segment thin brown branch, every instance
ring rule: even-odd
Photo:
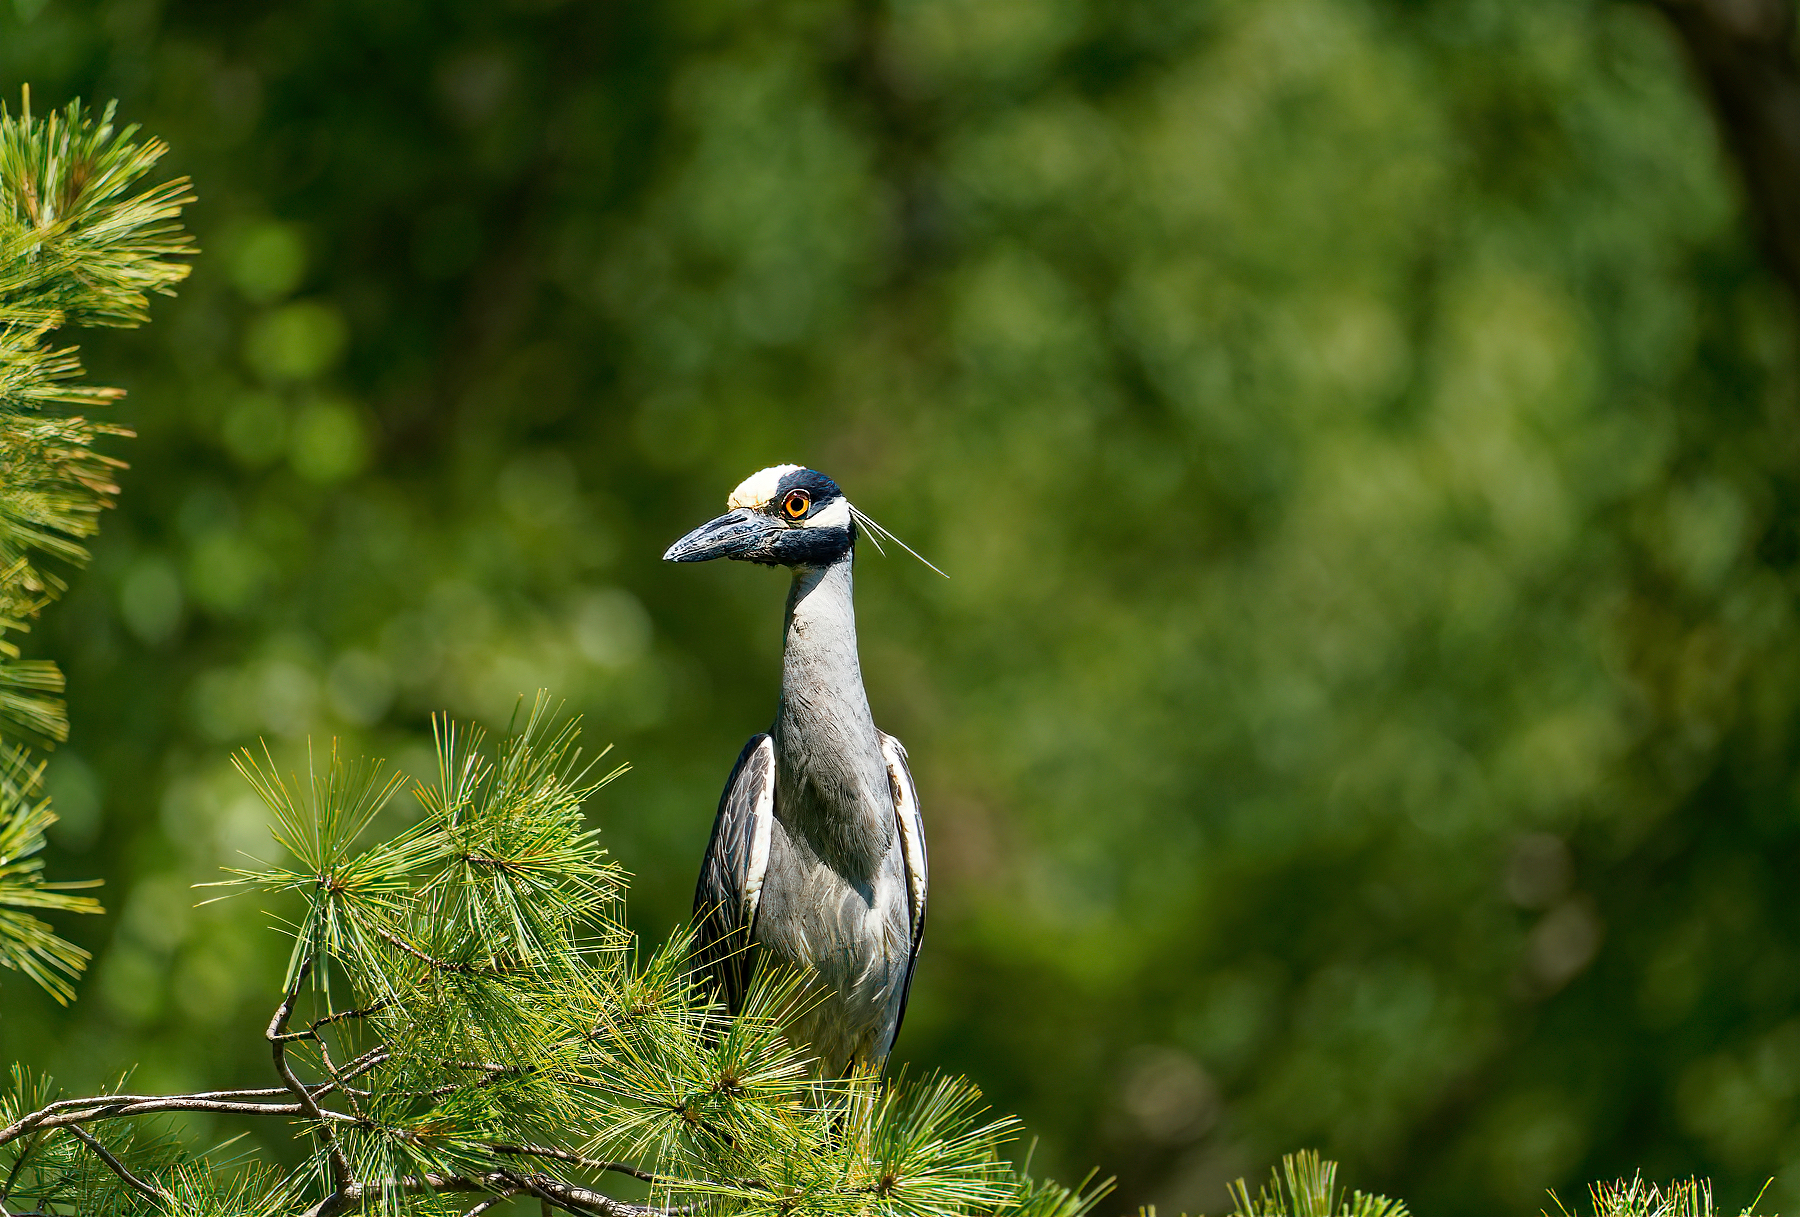
[[[485,866],[492,868],[504,870],[511,870],[515,868],[515,863],[506,859],[476,854],[462,854],[461,859],[467,864]]]
[[[167,1198],[161,1191],[138,1177],[132,1172],[100,1142],[85,1130],[77,1126],[68,1126],[67,1131],[80,1141],[123,1181],[134,1190],[159,1204],[166,1202]]]
[[[362,1198],[361,1187],[353,1185],[350,1189],[343,1191],[333,1191],[304,1212],[300,1217],[329,1217],[333,1214],[342,1212],[359,1202]]]
[[[43,1118],[15,1135],[75,1126],[96,1121],[178,1111],[206,1112],[215,1114],[292,1116],[310,1114],[297,1103],[283,1104],[238,1103],[199,1099],[191,1096],[171,1096],[157,1099],[144,1099],[126,1103],[108,1102]],[[319,1109],[322,1120],[348,1123],[362,1123],[355,1117],[327,1109]],[[315,1097],[325,1088],[314,1088]]]
[[[120,1118],[176,1111],[188,1111],[238,1115],[299,1115],[311,1113],[299,1104],[262,1104],[197,1101],[178,1096],[125,1104],[111,1104],[60,1114],[41,1121],[33,1130],[42,1131],[85,1124],[97,1120]],[[319,1119],[355,1122],[354,1117],[327,1110],[321,1112]]]
[[[114,1094],[62,1099],[26,1115],[0,1131],[0,1145],[4,1145],[40,1127],[59,1127],[63,1125],[44,1123],[52,1116],[75,1108],[111,1109],[121,1105],[164,1104],[175,1102],[198,1104],[217,1102],[235,1103],[245,1100],[287,1095],[291,1092],[285,1087],[200,1092],[175,1096],[135,1095]],[[160,1107],[152,1110],[227,1110],[241,1112],[248,1110],[263,1111],[262,1105],[246,1105],[232,1108],[194,1107]],[[290,1108],[284,1105],[280,1107],[266,1107],[266,1114],[287,1114]],[[328,1084],[314,1088],[315,1096],[328,1092],[332,1087]],[[83,1116],[81,1123],[90,1118],[107,1118],[103,1116]],[[135,1110],[127,1114],[144,1114]]]
[[[419,960],[436,969],[462,974],[472,974],[477,970],[475,966],[467,963],[441,960],[426,953],[394,933],[384,928],[379,928],[375,931],[381,939]]]
[[[336,1207],[328,1203],[320,1211],[320,1217],[327,1217],[352,1203],[347,1196],[357,1185],[350,1165],[336,1134],[309,1088],[300,1082],[287,1061],[284,1032],[302,987],[312,968],[314,962],[310,958],[300,966],[293,982],[269,1024],[265,1037],[270,1041],[274,1066],[297,1100],[300,1108],[316,1122],[317,1134],[326,1145],[334,1196],[343,1198]]]
[[[488,1143],[485,1148],[500,1155],[540,1157],[566,1162],[592,1171],[620,1173],[653,1184],[672,1184],[678,1181],[647,1171],[630,1163],[593,1159],[552,1147],[498,1143]]]
[[[493,1207],[518,1194],[517,1189],[508,1189],[497,1192],[487,1199],[482,1201],[466,1212],[462,1217],[478,1217]]]
[[[690,1211],[685,1208],[665,1208],[631,1204],[592,1190],[568,1183],[543,1173],[520,1178],[528,1191],[571,1212],[596,1214],[600,1217],[685,1217]]]
[[[334,1013],[316,1019],[303,1030],[284,1033],[281,1037],[283,1042],[306,1040],[322,1041],[318,1032],[323,1028],[339,1021],[366,1018],[387,1007],[391,1003],[384,999],[370,1007]]]
[[[346,1065],[341,1081],[346,1083],[369,1072],[391,1058],[390,1054],[383,1045],[378,1045]]]
[[[494,1192],[507,1188],[525,1192],[579,1217],[687,1217],[688,1210],[635,1205],[545,1174],[520,1174],[509,1171],[497,1171],[477,1176],[429,1174],[402,1178],[398,1183],[406,1191],[465,1192]]]
[[[342,1077],[333,1062],[326,1046],[321,1038],[318,1044],[321,1061],[326,1071],[348,1103],[353,1114],[360,1119],[367,1119],[358,1099],[359,1094],[368,1095],[368,1091],[359,1091],[355,1088],[344,1085]]]
[[[346,1020],[367,1018],[388,1007],[392,1003],[387,999],[383,999],[368,1007],[364,1008],[339,1012],[327,1015],[315,1020],[310,1024],[309,1029],[315,1033],[324,1027],[333,1023]]]
[[[450,1084],[428,1089],[400,1090],[383,1091],[385,1095],[397,1097],[418,1098],[436,1098],[451,1094],[463,1089],[463,1084]],[[354,1092],[365,1097],[371,1096],[373,1092],[367,1090]]]

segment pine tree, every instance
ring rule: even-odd
[[[185,178],[137,191],[138,184],[168,149],[158,139],[136,140],[137,127],[115,128],[113,105],[95,117],[77,101],[41,119],[32,117],[28,86],[17,118],[0,104],[0,964],[22,971],[66,1004],[88,956],[27,909],[100,912],[96,901],[68,893],[87,884],[45,882],[41,871],[45,829],[56,820],[42,785],[43,767],[32,749],[67,738],[62,675],[53,662],[25,659],[7,633],[17,633],[66,587],[57,569],[82,564],[89,557],[81,542],[96,531],[99,513],[118,491],[113,476],[122,463],[95,448],[100,437],[129,435],[124,428],[85,415],[122,397],[122,390],[83,385],[75,348],[53,346],[52,334],[64,324],[128,327],[147,321],[150,294],[169,294],[190,268],[181,259],[193,249],[176,218],[191,199]]]
[[[624,771],[582,759],[575,722],[560,723],[541,694],[518,731],[489,751],[479,730],[439,722],[436,782],[415,786],[420,819],[385,835],[370,832],[405,783],[380,765],[328,757],[301,777],[281,778],[268,754],[240,753],[237,765],[270,809],[286,863],[234,874],[225,886],[299,899],[285,986],[264,1032],[273,1067],[269,1087],[197,1094],[58,1097],[48,1081],[19,1072],[0,1109],[0,1205],[10,1212],[204,1215],[485,1212],[510,1198],[589,1217],[666,1217],[693,1213],[897,1217],[957,1214],[1081,1217],[1105,1190],[1033,1182],[1002,1156],[1017,1122],[987,1116],[977,1087],[960,1077],[884,1078],[872,1071],[825,1083],[812,1080],[809,1055],[781,1031],[807,990],[796,976],[765,973],[741,1015],[731,1019],[714,1006],[689,969],[687,935],[641,953],[622,923],[624,877],[585,822],[584,802]],[[312,1145],[308,1160],[291,1172],[252,1162],[215,1163],[156,1128],[153,1117],[181,1110],[267,1117],[297,1125]],[[620,1199],[607,1183],[622,1180],[640,1199]]]

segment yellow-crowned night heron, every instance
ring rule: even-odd
[[[812,1047],[820,1076],[839,1076],[855,1063],[884,1061],[892,1049],[904,1013],[925,920],[927,861],[922,821],[904,747],[873,724],[860,672],[852,595],[852,567],[859,522],[873,527],[829,478],[800,466],[783,465],[756,472],[728,496],[728,513],[694,530],[667,549],[664,559],[683,563],[723,558],[791,568],[780,698],[772,730],[749,740],[725,786],[696,890],[697,962],[711,976],[732,1013],[739,1011],[761,952],[813,972],[823,985],[823,997],[790,1029],[795,1039]]]

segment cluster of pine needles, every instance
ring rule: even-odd
[[[135,127],[116,128],[111,105],[97,116],[77,101],[44,117],[33,117],[27,88],[17,117],[0,104],[0,965],[24,972],[63,1003],[73,998],[72,980],[86,964],[87,953],[56,935],[35,911],[98,912],[99,904],[66,890],[86,884],[46,884],[40,870],[45,828],[54,821],[33,749],[67,738],[62,674],[51,661],[25,659],[13,639],[67,585],[58,571],[83,564],[101,511],[112,503],[120,461],[96,449],[96,440],[130,432],[87,415],[122,397],[122,390],[76,384],[82,370],[74,348],[54,346],[51,336],[65,324],[130,328],[147,320],[150,295],[167,294],[187,275],[191,242],[177,221],[190,196],[185,178],[141,189],[138,185],[168,149],[157,139],[138,140]]]
[[[1314,1149],[1284,1155],[1280,1166],[1271,1170],[1270,1181],[1252,1194],[1247,1180],[1240,1178],[1227,1187],[1232,1204],[1230,1217],[1410,1217],[1405,1202],[1358,1190],[1340,1191],[1337,1182],[1338,1163],[1324,1158]],[[1645,1181],[1640,1174],[1632,1179],[1593,1183],[1589,1189],[1593,1217],[1719,1217],[1709,1181],[1691,1177],[1663,1186]],[[1548,1195],[1558,1217],[1582,1217],[1579,1206],[1568,1208],[1552,1189]],[[1742,1211],[1739,1217],[1754,1217],[1761,1195]],[[1140,1217],[1157,1217],[1154,1206],[1141,1210]]]

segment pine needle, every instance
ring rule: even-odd
[[[81,566],[89,556],[82,542],[97,531],[99,512],[112,505],[120,461],[95,449],[102,438],[130,435],[126,429],[85,416],[118,400],[123,391],[75,383],[83,372],[74,348],[51,345],[61,325],[138,326],[147,320],[149,296],[169,293],[186,275],[193,242],[178,226],[180,212],[192,199],[185,178],[140,189],[139,184],[168,149],[159,140],[136,140],[136,127],[115,128],[110,104],[97,117],[78,101],[40,118],[32,116],[28,87],[18,117],[0,104],[0,964],[22,972],[65,1004],[89,956],[22,908],[97,913],[95,901],[61,894],[69,885],[45,884],[36,855],[44,846],[43,830],[55,820],[28,749],[65,740],[68,732],[62,673],[49,661],[24,659],[7,634],[17,634],[67,586],[57,567]]]

